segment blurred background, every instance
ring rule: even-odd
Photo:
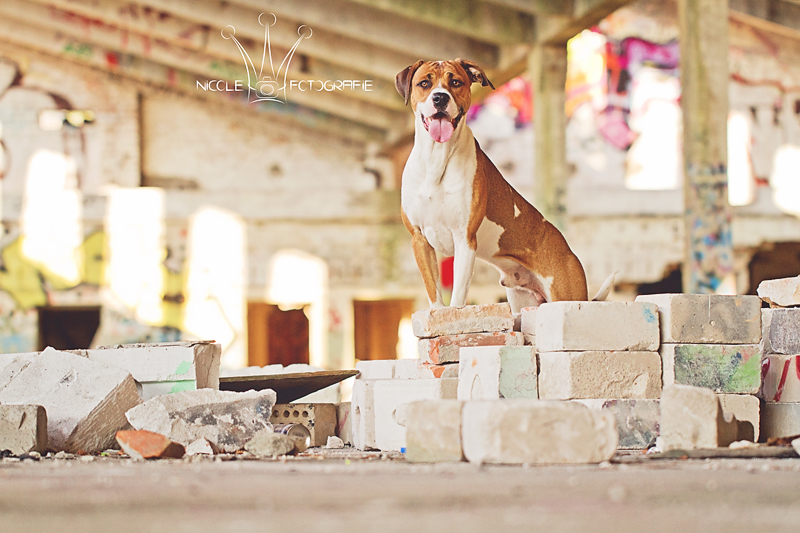
[[[611,272],[619,271],[612,299],[631,300],[639,293],[680,292],[686,288],[686,225],[680,29],[689,18],[673,0],[257,0],[139,0],[1,0],[0,9],[0,353],[186,339],[214,339],[223,344],[223,367],[303,363],[331,369],[352,367],[355,360],[417,356],[409,315],[428,304],[400,215],[400,177],[413,140],[412,116],[393,86],[396,73],[417,60],[465,58],[482,65],[498,90],[491,92],[475,87],[467,124],[508,181],[561,227],[584,266],[592,294]],[[799,0],[729,0],[717,29],[728,54],[720,56],[727,87],[727,129],[721,141],[727,148],[727,199],[723,212],[730,265],[711,291],[752,294],[761,280],[800,274],[800,4]],[[477,263],[470,303],[500,302],[506,297],[493,268]],[[272,91],[292,80],[361,81],[357,88]],[[442,280],[452,285],[451,261],[442,257]],[[269,86],[247,93],[248,76]],[[682,0],[691,4],[719,4],[721,0]]]

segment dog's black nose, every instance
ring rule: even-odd
[[[439,92],[440,93],[435,93],[432,97],[433,102],[434,106],[438,108],[442,108],[446,107],[449,102],[450,97],[447,93]]]

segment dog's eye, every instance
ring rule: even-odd
[[[418,82],[418,86],[425,89],[429,88],[431,84],[429,80],[422,80],[419,84]]]
[[[457,88],[463,85],[463,81],[462,83],[460,80],[453,78],[450,82],[451,87]]]

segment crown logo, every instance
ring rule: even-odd
[[[304,25],[299,26],[297,32],[299,37],[286,55],[276,71],[272,56],[269,28],[277,23],[276,15],[272,14],[273,20],[272,24],[264,24],[262,20],[263,12],[258,17],[258,23],[264,27],[264,43],[260,68],[258,72],[246,49],[235,36],[235,29],[231,24],[222,29],[221,34],[224,39],[233,41],[239,50],[247,72],[247,103],[254,103],[268,101],[286,104],[286,82],[290,63],[297,48],[303,39],[311,38],[312,29]],[[265,71],[265,64],[268,58],[269,64],[269,70]]]

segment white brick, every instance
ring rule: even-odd
[[[357,375],[357,379],[371,380],[382,379],[394,379],[395,367],[397,360],[369,360],[367,361],[357,361],[355,368],[361,373]]]
[[[734,344],[758,344],[761,339],[761,300],[755,296],[740,296],[685,294],[661,294],[657,295],[641,295],[636,298],[636,302],[655,303],[658,307],[661,329],[661,343]]]
[[[760,396],[766,401],[788,403],[800,402],[800,355],[783,355],[773,354],[764,356],[762,363],[764,378]]]
[[[711,389],[718,393],[757,394],[761,386],[762,359],[760,346],[756,344],[744,345],[702,344],[662,344],[660,351],[662,359],[664,385],[675,383]]]
[[[618,443],[617,429],[612,416],[602,411],[593,411],[577,403],[517,399],[466,402],[463,408],[462,437],[464,456],[472,463],[509,464],[588,463],[597,463],[611,459]]]
[[[456,335],[450,335],[419,339],[418,344],[419,359],[434,364],[458,363],[460,348],[483,346],[520,346],[524,344],[523,334],[518,332],[495,332],[491,333],[475,333]]]
[[[412,314],[412,326],[414,334],[420,338],[427,338],[445,335],[453,335],[471,333],[513,331],[514,320],[509,303],[498,303],[500,304],[476,305],[470,305],[462,307],[446,307],[435,309],[425,309]]]
[[[665,387],[661,400],[661,417],[660,438],[662,451],[725,447],[738,439],[738,431],[736,419],[732,415],[725,416],[719,400],[713,391],[706,388],[683,385],[671,385]]]
[[[800,276],[796,277],[762,281],[759,285],[757,292],[758,296],[766,302],[784,307],[800,305]]]
[[[372,380],[356,379],[353,385],[351,400],[350,423],[352,435],[352,445],[358,449],[363,450],[376,449],[375,424],[374,399],[374,386],[379,380]]]
[[[771,354],[800,355],[800,308],[791,308],[787,309],[761,309],[762,323],[762,346],[764,354]]]
[[[130,374],[124,370],[88,360],[77,355],[48,348],[40,354],[25,355],[15,359],[0,371],[0,403],[41,405],[46,409],[48,422],[48,447],[53,450],[96,452],[104,450],[115,444],[115,433],[126,426],[125,412],[140,402],[134,381]]]
[[[608,350],[657,351],[659,344],[658,314],[655,305],[630,302],[555,302],[544,304],[537,309],[535,318],[536,324],[536,347],[539,352]]]
[[[618,449],[645,449],[654,445],[659,434],[660,416],[659,400],[623,399],[583,399],[573,401],[582,404],[594,410],[604,410],[614,417],[618,432],[619,441]]]
[[[534,348],[529,346],[506,346],[502,347],[487,347],[463,348],[459,365],[458,400],[486,400],[502,398],[537,398],[537,362]]]
[[[525,335],[535,338],[536,332],[536,312],[539,307],[526,307],[521,309],[520,318],[520,331]]]
[[[579,399],[601,399],[605,398],[624,399],[658,399],[661,393],[661,358],[658,352],[624,351],[588,351],[586,352],[551,352],[539,354],[539,398],[544,399],[562,400]]]
[[[717,394],[724,414],[731,414],[738,420],[738,433],[737,440],[749,440],[754,442],[758,442],[760,434],[760,407],[761,403],[759,398],[751,395],[737,394]]]
[[[353,445],[353,438],[351,424],[351,402],[343,402],[336,404],[337,412],[337,420],[336,435],[346,444]]]
[[[761,419],[761,429],[760,440],[765,441],[770,438],[792,436],[800,434],[800,403],[767,403],[762,404]]]
[[[37,405],[0,405],[0,451],[9,450],[16,455],[22,455],[34,451],[41,453],[46,452],[48,446],[47,433],[47,416],[44,407]]]
[[[462,422],[462,410],[463,402],[452,400],[441,400],[437,401],[422,401],[409,403],[406,412],[406,439],[407,443],[405,457],[408,462],[430,462],[463,461],[463,453],[461,440]]]
[[[418,359],[404,359],[397,361],[395,368],[395,379],[424,379],[447,378],[458,378],[458,363],[451,363],[438,365],[429,363]]]

